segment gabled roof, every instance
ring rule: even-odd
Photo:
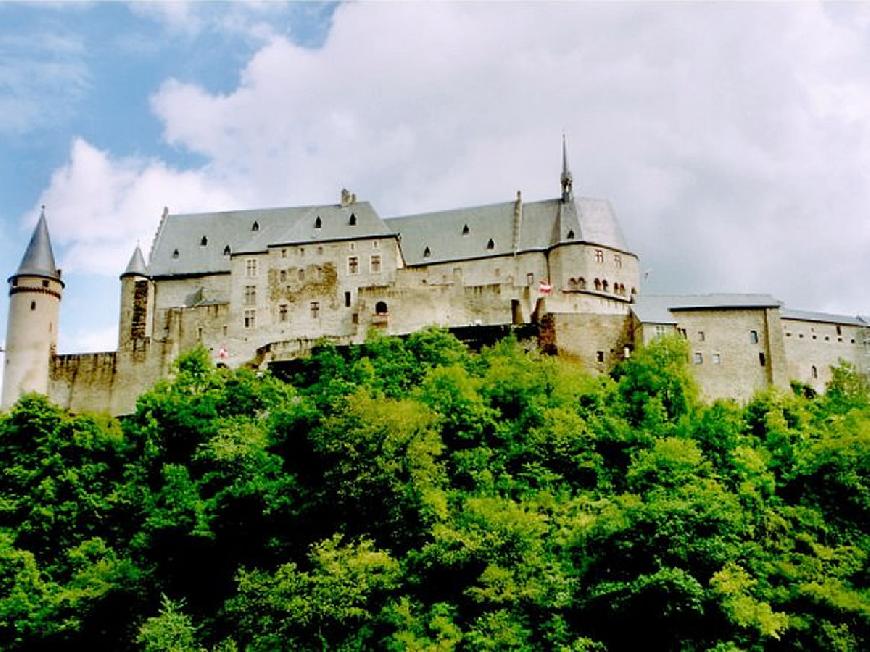
[[[351,239],[393,235],[368,202],[358,202],[346,206],[334,205],[277,208],[190,214],[168,214],[161,224],[151,255],[149,270],[152,277],[230,272],[230,256],[234,254],[262,252],[271,246],[312,243],[334,240]],[[315,227],[319,216],[320,228]]]
[[[123,274],[121,274],[121,278],[128,276],[147,276],[147,267],[141,250],[138,243],[133,253]]]
[[[407,265],[420,265],[491,256],[502,256],[514,253],[515,201],[481,206],[390,218],[386,220],[389,227],[400,234],[402,254]],[[558,199],[524,203],[522,207],[523,214],[517,252],[543,250],[562,242],[589,242],[623,251],[627,250],[624,238],[609,203],[604,200],[584,198],[563,202]]]
[[[698,310],[725,309],[759,309],[781,307],[781,302],[768,294],[718,294],[688,295],[638,295],[631,307],[632,311],[641,323],[675,324],[679,319],[672,313],[681,311]]]
[[[799,310],[781,309],[781,318],[785,319],[829,323],[844,325],[849,325],[862,327],[869,325],[859,316],[849,316]]]
[[[18,268],[13,276],[22,276],[26,275],[43,277],[60,280],[60,274],[56,266],[45,216],[44,208],[32,234],[30,241]]]

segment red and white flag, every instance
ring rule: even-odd
[[[228,358],[228,352],[224,347],[220,347],[218,354],[218,358],[221,360],[224,360]]]
[[[551,294],[552,290],[552,286],[546,280],[541,280],[539,284],[539,292],[542,294],[547,295]]]

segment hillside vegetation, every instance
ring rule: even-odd
[[[4,650],[582,650],[870,650],[870,599],[867,557],[870,550],[870,393],[866,382],[846,365],[837,369],[828,393],[764,391],[743,407],[728,401],[700,402],[686,366],[687,352],[681,340],[663,339],[619,366],[611,376],[592,377],[570,362],[526,352],[512,340],[474,355],[443,331],[426,331],[405,339],[377,338],[351,353],[320,347],[289,383],[247,371],[215,370],[202,350],[180,359],[174,376],[141,397],[135,414],[119,422],[107,417],[68,414],[33,394],[0,417],[0,647]]]

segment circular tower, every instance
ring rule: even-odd
[[[61,271],[56,267],[43,207],[40,217],[17,271],[8,279],[10,299],[6,337],[6,351],[3,381],[3,390],[0,408],[7,409],[25,392],[48,393],[50,363],[57,344],[59,308],[64,284],[61,279]]]

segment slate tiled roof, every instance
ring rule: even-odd
[[[862,320],[860,316],[849,316],[799,310],[782,309],[781,314],[782,319],[788,319],[828,323],[857,326],[866,326],[869,324]]]
[[[269,245],[296,244],[392,235],[386,225],[368,202],[360,202],[345,206],[334,205],[278,208],[192,214],[167,215],[160,227],[151,255],[149,271],[153,277],[195,274],[204,274],[230,271],[230,254],[264,252]],[[320,228],[315,228],[319,217]]]
[[[25,275],[45,277],[60,281],[60,274],[56,266],[45,216],[43,211],[35,227],[27,248],[14,276],[21,276]]]
[[[147,276],[147,267],[140,247],[137,245],[121,278],[128,276]]]
[[[508,255],[514,252],[515,201],[495,204],[391,218],[385,220],[390,228],[400,234],[402,252],[407,265],[419,265],[483,257]],[[627,250],[624,238],[609,203],[605,200],[579,198],[566,203],[556,199],[524,203],[522,221],[517,251],[545,250],[554,245],[566,241],[595,243],[623,251]]]
[[[772,308],[781,306],[781,302],[768,294],[719,294],[687,295],[638,295],[631,307],[632,311],[641,323],[651,323],[670,324],[677,323],[677,317],[672,313],[683,310]]]

